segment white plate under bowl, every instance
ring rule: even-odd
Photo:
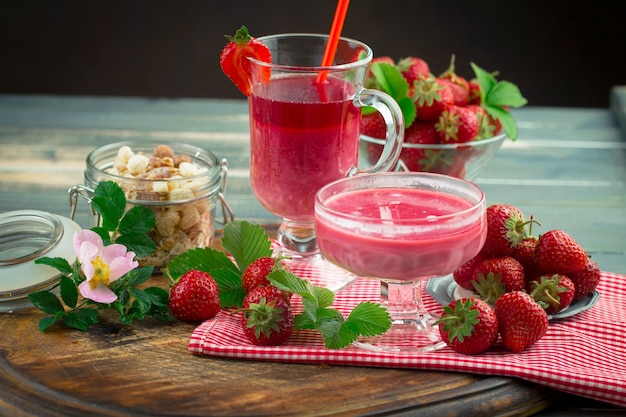
[[[479,297],[477,294],[461,287],[455,282],[452,274],[442,277],[429,279],[426,285],[426,291],[439,303],[445,306],[454,300],[466,297]],[[599,297],[599,292],[595,289],[592,293],[573,303],[568,307],[557,313],[549,315],[550,320],[566,318],[587,310],[595,305]]]

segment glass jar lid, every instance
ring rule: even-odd
[[[56,269],[47,265],[35,264],[35,260],[45,256],[50,258],[59,257],[66,259],[69,263],[73,263],[76,257],[73,248],[73,233],[82,229],[76,223],[69,219],[42,211],[32,210],[20,210],[0,214],[0,311],[5,312],[32,306],[28,298],[28,294],[38,291],[51,289],[59,282],[60,274]]]

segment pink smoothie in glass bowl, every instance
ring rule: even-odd
[[[476,255],[483,246],[486,234],[486,219],[483,211],[476,210],[476,204],[464,198],[444,192],[417,188],[391,187],[384,188],[366,188],[351,190],[340,190],[332,195],[318,197],[316,209],[316,230],[318,245],[325,258],[359,276],[401,281],[416,281],[449,274]]]
[[[250,177],[252,189],[259,202],[269,211],[278,216],[300,222],[314,222],[314,195],[323,185],[345,176],[349,169],[357,164],[360,118],[361,110],[354,105],[351,99],[345,99],[354,95],[354,87],[347,82],[329,77],[323,87],[315,83],[315,74],[272,79],[271,88],[257,87],[249,98],[249,111],[251,122],[251,158]],[[323,88],[323,102],[320,96],[320,88]]]

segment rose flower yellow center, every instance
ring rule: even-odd
[[[110,267],[104,262],[100,256],[95,257],[91,262],[94,267],[94,276],[89,282],[91,288],[94,289],[101,283],[106,286],[108,286],[110,278]]]

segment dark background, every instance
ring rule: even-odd
[[[231,35],[244,23],[254,36],[285,32],[329,32],[336,2],[332,0],[220,0],[170,0],[46,1],[12,0],[0,4],[0,93],[12,93],[224,98],[244,98],[222,73],[219,66],[219,52],[226,42],[225,34]],[[419,56],[429,62],[432,73],[439,74],[446,69],[452,54],[456,55],[457,73],[472,78],[470,60],[489,71],[499,71],[498,79],[516,83],[532,106],[608,107],[611,85],[626,84],[626,39],[625,2],[584,1],[408,0],[352,0],[342,35],[364,41],[374,49],[375,56],[388,55],[396,60],[409,55]]]

